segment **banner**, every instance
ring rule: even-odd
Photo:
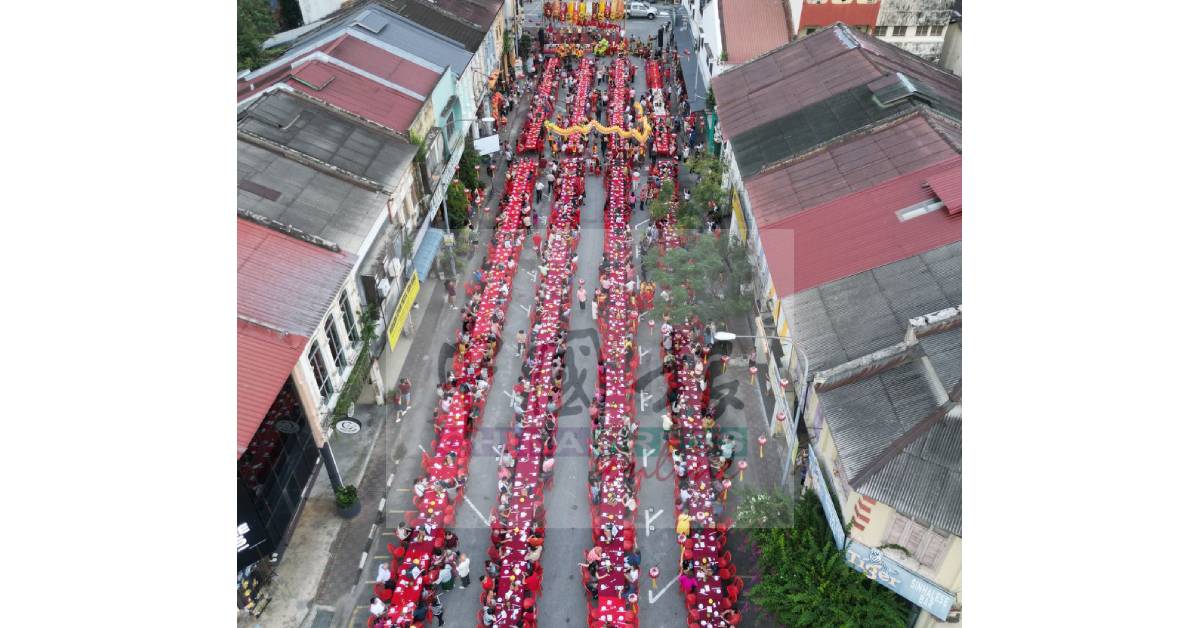
[[[813,477],[813,483],[838,549],[843,549],[846,544],[846,538],[845,531],[840,520],[839,514],[835,506],[814,448],[810,442],[808,446],[808,462],[809,470]]]
[[[388,326],[389,351],[394,350],[400,336],[402,328],[413,305],[420,288],[420,281],[415,271],[414,271],[401,296],[395,312]]]

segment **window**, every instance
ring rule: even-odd
[[[907,26],[892,26],[892,36],[897,37],[904,37],[906,34]]]
[[[323,400],[329,397],[333,394],[333,387],[323,359],[320,354],[318,344],[314,343],[310,345],[308,358],[314,376],[318,384],[320,394]]]
[[[890,544],[903,547],[909,552],[907,557],[923,566],[935,569],[939,564],[947,552],[950,544],[949,537],[929,529],[895,512],[884,541],[884,545]]]
[[[808,35],[815,33],[818,29],[815,27],[808,27],[805,34]]]
[[[930,27],[930,35],[935,36],[942,36],[944,29],[944,25],[935,25]]]
[[[929,32],[929,25],[920,25],[916,27],[915,36],[921,37],[922,36],[928,36]]]
[[[887,36],[888,26],[877,26],[875,30],[875,35],[880,37]]]
[[[354,314],[347,295],[347,292],[343,291],[340,296],[339,303],[341,309],[343,326],[351,342],[358,342],[360,338],[358,330],[354,320]],[[410,213],[406,211],[406,217]]]
[[[341,338],[336,328],[336,324],[332,315],[325,320],[324,329],[329,349],[335,364],[339,371],[346,368],[347,364],[344,348]]]

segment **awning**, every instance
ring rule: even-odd
[[[421,242],[414,258],[414,267],[421,281],[425,281],[427,275],[432,265],[438,250],[444,241],[444,230],[433,228],[429,228]]]

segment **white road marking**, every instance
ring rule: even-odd
[[[520,308],[525,311],[526,314],[529,315],[531,310],[529,306],[519,305]]]
[[[640,346],[638,347],[639,353],[639,360],[649,354],[650,352],[649,350],[645,350],[641,347]]]
[[[655,514],[651,515],[651,511],[654,509],[648,508],[644,511],[645,521],[645,525],[647,537],[649,535],[652,522],[656,519],[663,514],[664,510],[659,508]]]
[[[654,589],[650,590],[648,596],[650,604],[654,604],[678,579],[679,576],[678,574],[669,581],[659,590],[658,595],[656,595]]]
[[[645,412],[647,400],[653,396],[649,393],[645,392],[640,392],[640,402],[641,412]]]
[[[479,517],[483,524],[488,525],[489,523],[487,519],[476,507],[469,499],[464,492],[463,498],[464,502],[468,504],[472,511]]]
[[[648,457],[657,451],[657,449],[643,449],[643,461],[642,465],[643,469],[648,468]]]
[[[427,455],[427,452],[423,446],[419,444],[418,443],[418,448],[422,453],[426,453]]]

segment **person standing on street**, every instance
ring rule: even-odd
[[[470,584],[470,577],[469,573],[470,565],[470,559],[465,553],[461,553],[459,560],[456,566],[456,570],[461,582],[461,589],[467,589]]]
[[[541,203],[544,189],[544,185],[542,181],[538,181],[535,186],[536,198],[534,202]]]
[[[446,303],[453,309],[458,309],[455,305],[456,291],[453,279],[448,279],[445,281],[446,299]]]
[[[444,612],[444,607],[440,599],[440,594],[434,597],[431,610],[433,615],[437,620],[439,626],[444,626],[444,620],[443,616]]]
[[[399,395],[398,404],[402,406],[395,421],[400,423],[401,417],[408,413],[411,406],[411,381],[407,378],[402,378],[398,386],[398,391]]]
[[[577,297],[579,304],[581,310],[586,308],[587,296],[587,292],[584,286],[584,280],[580,278],[579,283],[577,291]]]

